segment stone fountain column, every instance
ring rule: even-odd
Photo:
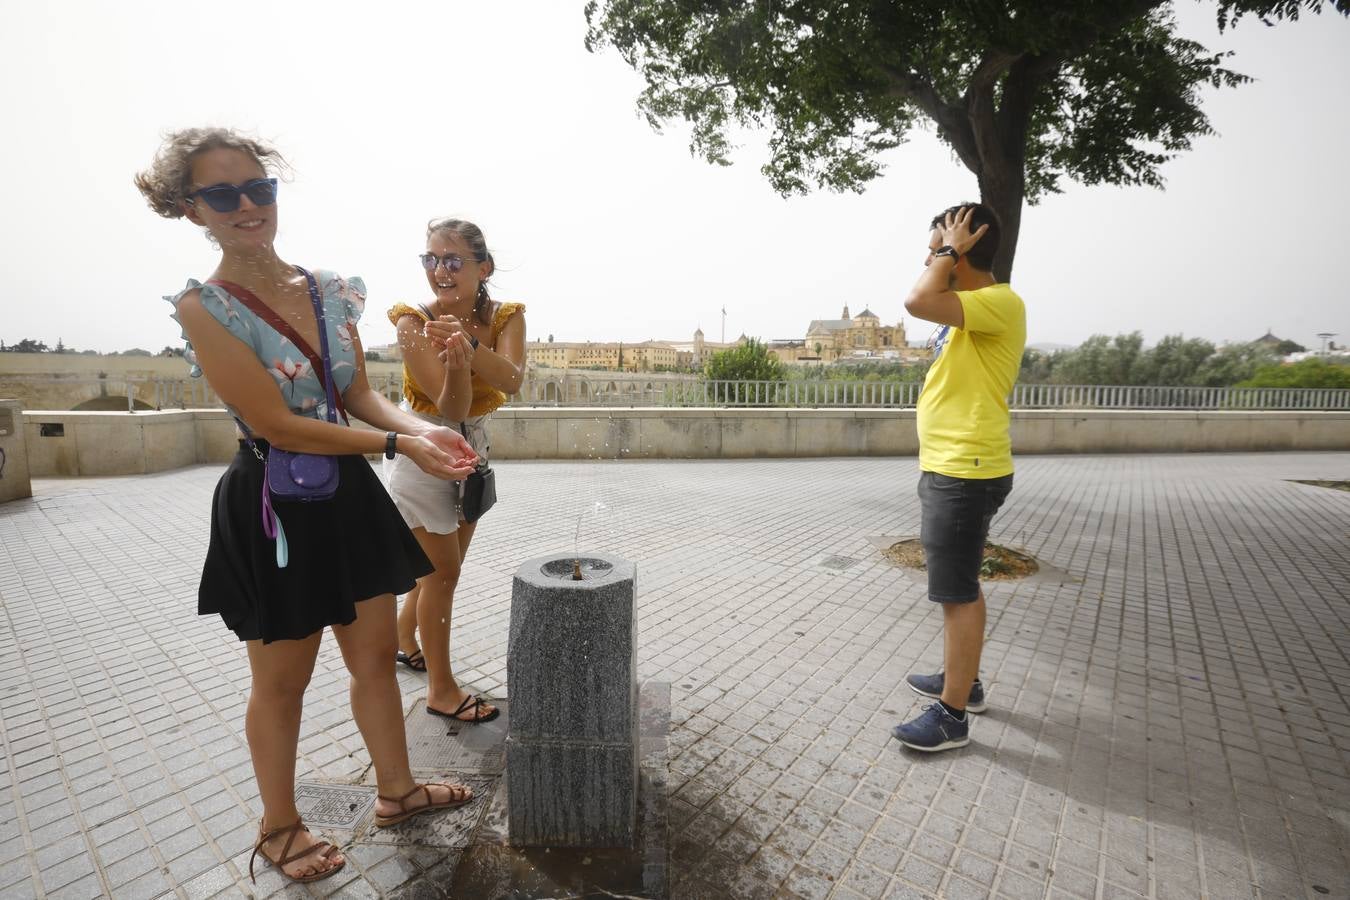
[[[507,662],[511,717],[505,751],[510,843],[522,846],[587,847],[632,847],[636,839],[639,752],[636,647],[635,566],[620,558],[599,553],[582,556],[561,555],[537,558],[524,563],[514,576]]]

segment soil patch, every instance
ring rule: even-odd
[[[1350,481],[1324,480],[1292,480],[1296,483],[1338,490],[1345,491],[1350,491]]]
[[[996,544],[986,542],[981,567],[981,579],[997,581],[1022,578],[1036,573],[1040,567],[1035,559],[1027,555]],[[881,551],[888,561],[904,568],[924,570],[926,566],[922,545],[916,538],[898,542]]]

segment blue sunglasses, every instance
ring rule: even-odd
[[[242,196],[247,196],[252,204],[259,207],[276,203],[278,182],[276,178],[251,179],[241,185],[217,184],[202,188],[188,195],[189,199],[200,196],[214,211],[223,213],[234,212],[240,208]]]

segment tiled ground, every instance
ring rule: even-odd
[[[983,671],[992,710],[977,720],[970,748],[930,758],[901,751],[888,729],[919,706],[901,681],[908,670],[938,668],[941,620],[918,582],[883,562],[871,539],[916,533],[915,460],[566,463],[501,463],[501,502],[484,523],[466,569],[456,617],[455,660],[477,688],[502,696],[510,577],[520,560],[551,551],[602,548],[639,562],[642,674],[673,683],[672,818],[676,897],[1350,897],[1350,493],[1290,483],[1289,478],[1350,478],[1350,454],[1022,458],[1013,495],[994,525],[995,539],[1027,549],[1063,574],[989,588],[990,634]],[[194,616],[196,582],[215,467],[145,477],[37,482],[37,498],[0,508],[0,897],[266,896],[284,887],[271,869],[251,888],[244,873],[258,810],[241,724],[248,676],[244,653],[218,622]],[[345,673],[329,638],[307,698],[300,777],[359,782],[369,763],[346,707]],[[439,894],[455,861],[427,851],[360,844],[343,876],[290,895]],[[418,698],[418,676],[403,674],[407,706]]]

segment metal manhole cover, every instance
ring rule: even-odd
[[[350,830],[354,830],[358,824],[373,808],[376,798],[376,789],[347,785],[336,785],[302,781],[297,784],[295,795],[297,808],[304,821],[310,826]]]
[[[468,804],[456,808],[419,815],[397,825],[379,829],[372,827],[362,839],[363,843],[444,848],[466,848],[471,845],[483,814],[489,805],[500,779],[494,776],[462,775],[443,771],[434,781],[465,784],[473,790],[474,797]]]
[[[818,564],[822,567],[835,571],[843,571],[857,564],[859,560],[850,557],[835,555],[826,556],[819,560]]]
[[[491,703],[502,712],[494,721],[479,724],[455,722],[445,718],[425,713],[425,701],[419,701],[409,715],[406,728],[411,768],[418,774],[451,771],[490,775],[502,775],[505,765],[505,743],[509,722],[509,706],[507,701],[495,701]]]

